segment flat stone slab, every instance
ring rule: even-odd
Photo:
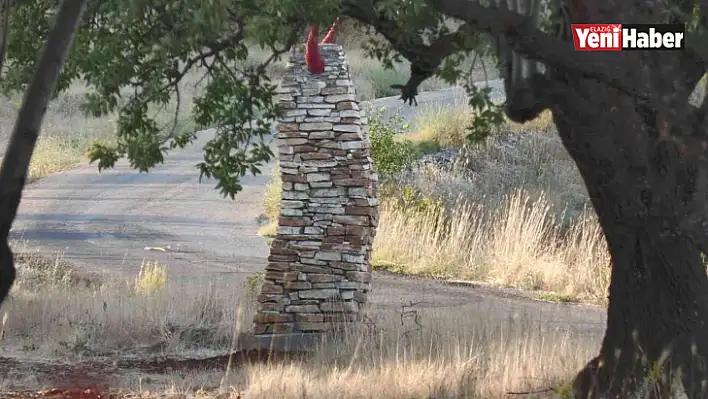
[[[366,295],[371,289],[370,262],[373,242],[379,217],[378,178],[372,162],[367,120],[361,115],[342,47],[335,45],[322,48],[327,67],[325,74],[311,74],[301,53],[292,58],[278,89],[278,100],[285,113],[276,126],[278,143],[278,157],[282,182],[280,215],[275,236],[271,245],[260,294],[257,299],[259,308],[253,319],[253,334],[266,336],[258,347],[303,349],[314,346],[317,335],[274,335],[328,332],[360,319],[360,310],[367,301]]]
[[[266,334],[254,335],[251,339],[251,345],[248,345],[253,349],[259,349],[270,350],[274,352],[305,351],[313,351],[322,343],[323,337],[321,333],[290,333],[288,334]]]

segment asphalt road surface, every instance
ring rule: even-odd
[[[196,283],[227,279],[239,283],[253,273],[264,269],[269,251],[264,239],[257,234],[265,187],[271,175],[272,163],[258,176],[246,176],[243,180],[244,189],[233,201],[221,197],[211,180],[198,181],[197,163],[202,160],[201,146],[214,134],[205,130],[193,146],[168,154],[165,163],[148,173],[138,173],[122,160],[114,169],[98,173],[96,165],[88,165],[50,176],[30,185],[26,190],[11,235],[13,239],[23,240],[49,257],[59,256],[83,270],[111,275],[136,275],[143,259],[156,259],[165,263],[172,278],[190,280]],[[605,312],[601,309],[587,306],[547,303],[525,299],[501,290],[452,286],[430,280],[375,273],[371,300],[372,306],[382,308],[399,308],[408,302],[422,302],[417,308],[468,308],[470,313],[499,318],[520,317],[551,326],[572,326],[579,331],[599,338],[604,330]],[[464,99],[464,92],[458,88],[420,94],[418,107],[402,106],[403,118],[411,121],[428,106],[451,106]],[[389,116],[403,103],[392,97],[361,105],[377,108],[385,107]],[[495,99],[503,99],[501,83],[492,81]],[[167,248],[166,252],[147,248]]]

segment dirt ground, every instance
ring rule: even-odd
[[[51,364],[34,361],[29,362],[7,357],[0,357],[0,369],[6,370],[5,379],[12,379],[30,371],[44,385],[53,388],[37,391],[8,391],[0,392],[0,397],[4,398],[101,399],[107,398],[116,399],[126,399],[144,397],[137,394],[118,392],[112,389],[112,383],[119,377],[129,373],[164,374],[179,372],[214,370],[225,370],[229,361],[229,354],[199,359],[181,359],[158,357],[142,360],[128,360],[94,359],[81,362],[62,364]],[[309,355],[305,352],[273,352],[252,349],[233,352],[231,365],[232,369],[238,369],[247,364],[270,364],[302,360]]]

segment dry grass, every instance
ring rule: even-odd
[[[451,107],[444,107],[440,105],[436,105],[428,106],[421,115],[415,122],[411,133],[401,137],[417,143],[433,143],[435,147],[443,149],[456,148],[462,148],[467,142],[467,137],[470,132],[466,129],[471,123],[474,117],[468,105],[460,102]]]
[[[471,146],[465,144],[471,110],[466,104],[458,104],[452,108],[429,107],[416,124],[413,132],[404,137],[417,142],[445,143],[441,148],[451,148],[458,151],[457,163],[451,168],[441,168],[433,165],[417,168],[408,176],[406,182],[420,190],[426,197],[443,199],[449,207],[454,206],[460,196],[472,202],[492,207],[496,206],[506,197],[520,189],[526,190],[534,199],[546,195],[551,203],[551,212],[565,224],[583,215],[589,204],[587,190],[574,162],[556,134],[550,114],[546,113],[523,125],[507,122],[500,128],[500,132],[489,137],[485,143]]]
[[[441,149],[460,149],[466,146],[468,142],[467,137],[470,133],[468,129],[474,118],[474,112],[466,102],[458,100],[451,106],[437,104],[427,105],[416,121],[412,125],[411,133],[407,134],[402,138],[418,143],[430,143]],[[502,131],[523,134],[529,132],[538,133],[547,135],[555,133],[555,127],[550,111],[545,111],[535,119],[522,124],[516,123],[507,119],[501,129]]]
[[[254,307],[253,298],[257,293],[245,286],[240,290],[235,290],[232,284],[217,282],[206,284],[170,279],[166,267],[147,260],[139,275],[132,279],[123,280],[101,276],[81,276],[59,258],[48,261],[36,253],[24,252],[24,243],[14,243],[13,247],[17,253],[19,276],[3,309],[7,317],[3,347],[10,353],[18,353],[27,358],[66,356],[80,356],[143,353],[147,350],[160,350],[173,353],[188,352],[194,348],[221,350],[227,349],[236,319],[236,309],[242,307],[249,313]]]
[[[267,222],[259,230],[259,235],[266,237],[273,237],[276,235],[277,223],[280,213],[280,204],[282,188],[282,181],[280,178],[280,170],[277,165],[272,169],[271,178],[266,187],[263,202],[264,213],[262,218]]]
[[[574,374],[592,354],[599,337],[587,339],[569,330],[551,331],[537,322],[524,319],[496,321],[489,317],[474,317],[454,311],[425,314],[424,328],[418,329],[401,323],[396,314],[381,324],[374,333],[366,331],[354,332],[324,345],[311,359],[284,365],[254,365],[238,371],[228,379],[233,398],[290,398],[508,398],[507,392],[521,392],[557,387],[560,392],[565,391]],[[203,386],[203,397],[215,397],[209,394],[218,384],[223,374],[202,372],[179,376],[153,377],[149,386],[134,379],[126,385],[136,390],[186,392]],[[532,397],[557,397],[552,390]]]
[[[419,165],[398,183],[414,188],[423,199],[442,200],[447,213],[403,211],[389,203],[383,207],[374,249],[375,266],[398,272],[448,278],[461,278],[488,282],[497,285],[544,291],[544,298],[563,301],[578,300],[605,303],[609,274],[609,257],[601,230],[589,205],[587,192],[577,168],[555,133],[550,115],[546,113],[524,125],[507,122],[500,133],[492,136],[485,143],[472,146],[466,144],[466,129],[471,119],[471,110],[464,103],[448,108],[430,108],[418,122],[413,133],[404,137],[419,142],[434,142],[438,147],[456,149],[458,156],[453,166]]]
[[[587,193],[582,180],[572,160],[552,129],[552,122],[546,114],[524,125],[507,124],[503,129],[504,133],[493,136],[484,145],[465,146],[470,114],[467,105],[459,104],[452,108],[430,107],[416,123],[413,133],[400,137],[418,142],[432,142],[441,147],[461,150],[459,159],[452,169],[428,165],[416,167],[402,182],[420,192],[422,198],[442,200],[447,213],[402,211],[390,202],[383,206],[373,256],[376,267],[407,274],[485,281],[496,285],[543,291],[543,298],[561,301],[581,300],[604,304],[609,276],[609,259],[602,233],[589,206]],[[276,168],[266,191],[264,202],[269,223],[261,229],[261,235],[270,236],[275,234],[282,184]]]
[[[544,291],[544,298],[563,301],[578,300],[604,304],[609,276],[609,257],[603,235],[593,213],[587,208],[571,218],[561,220],[553,211],[553,205],[543,188],[536,187],[537,194],[518,189],[503,196],[494,196],[494,202],[488,201],[475,202],[462,196],[443,213],[435,210],[420,212],[400,208],[390,201],[382,205],[379,225],[374,245],[373,262],[375,267],[401,273],[444,278],[467,279],[487,282],[499,286]],[[280,195],[280,179],[274,173],[264,202],[276,205]],[[269,215],[270,223],[260,229],[262,236],[274,236],[278,213],[271,205]],[[457,183],[473,185],[469,181]]]
[[[526,132],[530,131],[540,133],[547,133],[551,132],[555,129],[555,125],[552,119],[552,115],[550,111],[546,110],[534,119],[523,124],[520,124],[507,119],[506,125],[509,130],[516,132]]]
[[[546,194],[551,206],[551,213],[565,225],[582,216],[589,205],[589,198],[583,181],[574,163],[556,135],[529,133],[505,133],[490,138],[487,143],[469,148],[461,152],[456,164],[451,170],[430,166],[417,169],[408,177],[411,183],[429,197],[441,198],[451,207],[460,196],[470,201],[490,207],[496,207],[506,197],[520,189],[527,191],[532,197],[538,198]]]
[[[75,85],[52,101],[45,115],[41,134],[34,152],[30,168],[30,179],[37,179],[87,162],[87,152],[91,145],[96,142],[107,144],[115,143],[116,113],[97,119],[83,113],[84,97],[90,90],[78,81]],[[189,118],[190,106],[194,97],[199,96],[205,84],[197,84],[202,74],[197,70],[186,76],[180,87],[181,101],[180,112],[177,121],[177,133],[194,130],[194,126]],[[0,95],[0,149],[0,160],[5,149],[16,118],[16,114],[21,100],[21,95],[14,95],[9,98]],[[160,125],[167,130],[171,129],[176,107],[176,100],[164,107],[151,111]]]
[[[135,292],[145,295],[152,295],[164,290],[167,283],[167,270],[166,266],[160,264],[156,261],[151,262],[149,261],[144,261],[141,265],[139,273],[135,280],[134,288]]]
[[[499,318],[488,310],[475,308],[472,312],[458,309],[390,310],[372,310],[370,324],[324,345],[312,359],[285,365],[252,366],[236,371],[228,381],[234,393],[243,392],[245,398],[399,398],[422,397],[451,398],[503,398],[507,392],[563,386],[593,354],[601,336],[584,337],[571,330],[549,328],[543,321],[524,318]],[[46,361],[155,353],[203,356],[228,350],[234,326],[250,326],[259,279],[249,279],[240,291],[227,281],[204,285],[171,278],[164,266],[146,263],[140,275],[124,281],[98,276],[81,277],[60,259],[47,261],[35,254],[19,255],[20,276],[4,309],[2,344],[6,355]],[[507,199],[505,212],[490,218],[482,200],[452,208],[454,231],[441,232],[439,214],[404,214],[384,206],[374,255],[377,262],[401,265],[408,272],[478,278],[499,284],[544,289],[593,300],[606,278],[600,266],[605,255],[592,220],[572,227],[562,241],[553,239],[558,227],[548,213],[548,202],[523,202],[520,196]],[[500,195],[523,181],[554,198],[566,198],[569,189],[557,175],[537,178],[542,184],[529,181],[528,169],[567,165],[554,143],[532,141],[517,154],[488,147],[470,150],[478,156],[476,174],[420,170],[413,176],[420,187],[445,182],[441,195],[463,187],[482,199]],[[112,118],[98,119],[84,117],[80,110],[85,89],[78,85],[52,103],[32,165],[32,177],[42,177],[85,161],[86,148],[95,140],[111,142],[114,125]],[[202,392],[203,397],[211,397],[223,375],[219,373],[178,373],[168,376],[126,375],[122,388],[144,392]],[[390,72],[353,50],[347,54],[361,100],[397,94],[387,86],[407,80],[408,65],[400,65]],[[451,113],[444,109],[424,123],[423,139],[435,138],[443,146],[458,147],[465,119],[463,106]],[[266,218],[274,221],[279,209],[280,185],[276,178],[266,193]],[[4,138],[13,124],[17,98],[0,103],[6,114],[0,114],[0,139]],[[199,95],[194,76],[182,91],[184,110],[188,110],[186,97]],[[446,86],[433,79],[424,85],[423,90]],[[282,72],[284,61],[269,70],[275,76]],[[166,122],[171,112],[156,110]],[[395,237],[396,248],[385,242]],[[409,319],[414,312],[420,324]],[[263,55],[254,51],[254,61]],[[509,166],[513,172],[501,172]]]
[[[410,306],[399,309],[371,307],[367,312],[367,321],[359,327],[324,342],[311,358],[284,364],[252,365],[235,369],[226,380],[232,398],[317,398],[401,398],[424,397],[449,398],[502,398],[510,391],[527,391],[555,387],[563,393],[574,375],[594,353],[602,336],[595,330],[589,334],[568,326],[548,325],[545,321],[524,314],[500,315],[497,308],[479,305],[448,308]],[[181,357],[207,357],[228,351],[234,328],[247,335],[255,308],[254,297],[260,287],[259,275],[249,279],[239,291],[226,281],[203,286],[170,278],[168,269],[148,262],[138,276],[123,281],[99,276],[80,277],[61,259],[48,262],[35,254],[20,252],[18,259],[20,267],[19,279],[3,309],[3,355],[29,362],[75,362],[108,357],[113,360],[156,354]],[[154,375],[125,370],[111,386],[115,389],[141,393],[143,398],[155,398],[165,394],[186,394],[204,398],[226,397],[216,395],[224,370],[196,372],[177,371],[168,375]],[[0,381],[0,386],[29,389],[43,388],[42,376],[23,373],[23,377]],[[555,397],[554,392],[546,391],[537,397]],[[23,243],[14,243],[15,248],[21,251]]]
[[[543,197],[534,201],[521,191],[501,201],[493,211],[466,202],[454,208],[449,215],[438,212],[405,212],[388,205],[382,207],[380,223],[374,245],[373,266],[401,272],[437,277],[470,279],[530,290],[550,291],[566,297],[601,303],[606,299],[606,291],[609,280],[609,256],[600,227],[590,215],[574,221],[563,234],[551,214],[548,200]]]
[[[264,202],[264,209],[266,216],[270,219],[277,219],[280,212],[280,198],[282,190],[282,182],[280,179],[280,172],[279,165],[276,161],[276,165],[271,172],[271,179],[270,184],[266,188]]]
[[[37,178],[72,167],[85,158],[86,151],[91,142],[96,141],[110,142],[113,131],[113,122],[110,118],[102,119],[84,117],[80,111],[83,95],[81,89],[77,87],[62,95],[51,104],[46,113],[43,126],[43,130],[34,153],[30,171],[30,178]],[[0,151],[4,151],[7,141],[12,130],[21,99],[19,95],[8,98],[0,95]]]
[[[235,399],[240,392],[243,398],[398,398],[426,397],[447,398],[500,398],[510,391],[523,391],[557,387],[562,390],[595,351],[601,337],[597,334],[586,335],[567,328],[546,325],[544,321],[523,315],[500,317],[492,309],[479,306],[465,309],[418,309],[414,306],[398,310],[372,308],[368,313],[369,321],[359,328],[325,342],[312,358],[281,365],[252,365],[234,371],[226,381]],[[62,278],[38,282],[37,277],[57,278],[46,273],[61,266],[40,263],[37,258],[24,258],[21,278],[4,310],[8,315],[3,342],[4,354],[42,361],[90,359],[94,356],[107,355],[115,358],[148,353],[187,356],[206,356],[227,350],[234,326],[249,326],[254,310],[252,292],[237,296],[232,287],[213,285],[208,289],[167,280],[164,291],[140,292],[132,280],[106,282],[85,286]],[[130,391],[201,394],[196,397],[214,397],[224,371],[214,372],[176,372],[171,375],[124,374],[112,387]],[[36,389],[42,379],[26,377],[27,389]],[[539,397],[553,396],[550,391]]]
[[[410,76],[409,63],[405,62],[395,65],[394,69],[385,69],[378,60],[366,58],[363,51],[359,49],[350,49],[346,54],[350,69],[350,74],[354,85],[357,91],[357,95],[360,100],[369,100],[377,98],[399,95],[401,90],[393,89],[389,86],[392,84],[404,84]],[[439,79],[434,77],[427,80],[420,86],[419,91],[429,91],[449,87],[450,85]]]
[[[524,189],[537,198],[546,193],[551,201],[552,213],[567,222],[582,215],[588,204],[588,195],[583,181],[573,161],[557,136],[550,112],[544,112],[537,118],[524,124],[508,121],[494,134],[481,144],[469,145],[467,139],[470,124],[474,117],[472,109],[466,103],[458,102],[450,107],[434,105],[426,107],[413,125],[410,133],[399,136],[399,140],[409,140],[419,144],[432,144],[433,148],[454,150],[458,154],[454,168],[442,168],[433,166],[416,168],[408,177],[406,182],[421,190],[426,196],[443,199],[451,207],[461,196],[475,203],[493,206],[507,196],[519,189]]]

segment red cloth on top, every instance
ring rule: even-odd
[[[319,46],[317,42],[319,34],[319,30],[317,26],[311,26],[308,37],[306,45],[305,56],[306,64],[311,73],[320,73],[324,72],[324,62],[323,58],[319,55]]]
[[[322,41],[321,44],[334,44],[335,42],[335,32],[336,34],[335,24],[332,24],[328,32]]]
[[[317,42],[318,41],[319,31],[318,27],[313,25],[310,29],[306,45],[305,56],[306,64],[311,73],[319,74],[324,72],[324,61],[319,52],[319,46]],[[333,44],[335,41],[335,35],[336,31],[335,24],[332,24],[327,34],[321,43],[324,44]]]

